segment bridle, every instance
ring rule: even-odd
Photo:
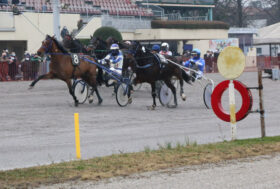
[[[52,38],[49,38],[45,40],[46,42],[49,41],[51,42],[49,44],[46,48],[45,42],[43,42],[45,44],[41,47],[45,50],[45,53],[49,53],[51,50],[53,42],[54,41],[50,39]]]

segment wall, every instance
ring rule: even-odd
[[[99,17],[92,17],[90,21],[89,21],[87,25],[86,25],[80,30],[76,36],[76,38],[81,39],[90,39],[90,37],[95,31],[96,30],[102,26],[101,18]]]
[[[27,41],[27,51],[31,52],[35,52],[40,47],[41,43],[44,39],[46,34],[53,35],[53,18],[52,14],[48,13],[33,13],[27,12],[29,13],[23,13],[22,15],[18,15],[14,16],[15,27],[15,31],[5,32],[0,32],[0,41],[3,40],[7,41],[10,40],[14,40]],[[68,28],[69,32],[77,28],[77,23],[80,18],[80,14],[61,14],[60,17],[61,29],[64,25]]]

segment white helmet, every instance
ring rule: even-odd
[[[128,45],[131,45],[131,41],[125,41],[124,43]]]
[[[169,49],[169,44],[165,42],[161,44],[161,47],[167,47],[165,48]]]
[[[110,50],[114,50],[118,49],[119,51],[119,45],[114,43],[114,44],[111,45]]]

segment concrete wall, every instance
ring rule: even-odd
[[[100,17],[92,17],[88,24],[84,26],[76,36],[76,38],[81,39],[89,39],[92,34],[93,36],[93,34],[95,31],[96,30],[102,26],[102,22]]]
[[[14,17],[15,27],[15,31],[4,32],[0,32],[0,41],[3,40],[7,41],[10,40],[14,40],[27,41],[27,50],[30,52],[35,52],[41,46],[41,42],[45,39],[45,34],[53,35],[53,18],[52,14],[48,13],[33,13],[27,12],[29,13],[23,13],[23,15],[17,15]],[[80,18],[80,14],[61,14],[60,19],[61,27],[66,26],[70,32],[77,27],[77,23]]]

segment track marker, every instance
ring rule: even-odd
[[[77,159],[81,159],[80,145],[80,141],[79,126],[79,113],[74,113],[74,118],[75,130],[75,134],[76,150],[76,155]]]

